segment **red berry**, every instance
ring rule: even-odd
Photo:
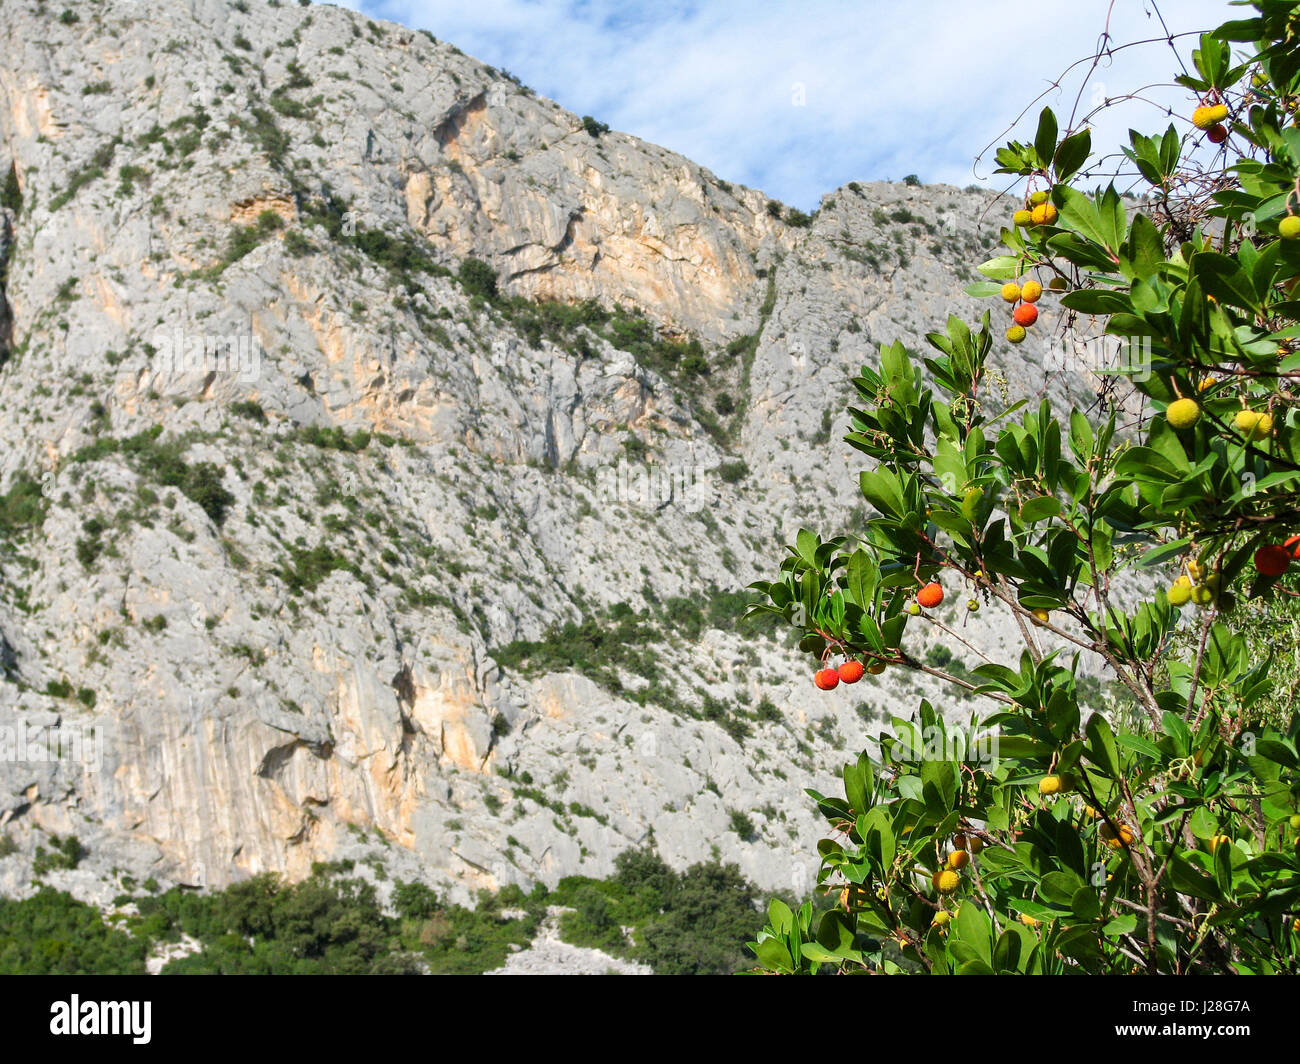
[[[1223,124],[1216,124],[1209,129],[1207,133],[1208,139],[1215,144],[1221,144],[1228,138],[1228,130]]]
[[[1038,315],[1037,308],[1031,304],[1022,304],[1013,311],[1013,318],[1016,323],[1024,327],[1032,326],[1036,322]]]
[[[1270,545],[1259,548],[1254,555],[1254,563],[1257,570],[1266,577],[1274,577],[1279,576],[1286,572],[1290,564],[1292,555],[1285,547],[1277,545]]]
[[[818,671],[815,675],[814,680],[817,687],[823,690],[831,690],[835,688],[840,681],[840,676],[837,670],[832,668],[827,668]]]
[[[1294,559],[1300,559],[1300,535],[1293,535],[1284,541],[1284,547]]]
[[[866,671],[861,661],[853,660],[848,660],[839,666],[838,672],[839,680],[846,684],[852,684],[858,682]]]
[[[943,588],[936,582],[931,582],[922,588],[917,595],[917,601],[923,608],[933,608],[942,603],[944,596]]]

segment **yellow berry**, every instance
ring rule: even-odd
[[[1191,428],[1199,419],[1201,412],[1199,405],[1193,399],[1181,398],[1169,404],[1166,410],[1166,417],[1168,421],[1175,429],[1184,430]]]
[[[948,925],[951,920],[951,915],[946,911],[941,911],[936,913],[932,921],[933,926],[943,927]]]
[[[963,849],[957,849],[948,854],[947,860],[948,868],[957,871],[963,868],[969,863],[970,857],[969,853]]]
[[[1048,796],[1067,792],[1073,788],[1073,780],[1067,773],[1058,775],[1048,775],[1039,781],[1039,795]]]
[[[1020,296],[1025,302],[1032,303],[1036,302],[1042,295],[1043,289],[1042,285],[1036,280],[1030,280],[1025,283],[1021,290]]]
[[[1279,221],[1279,235],[1283,238],[1289,240],[1294,240],[1300,238],[1300,216],[1290,215]]]
[[[1031,212],[1027,209],[1021,209],[1013,213],[1013,222],[1016,226],[1021,227],[1028,226],[1031,222]]]
[[[1217,834],[1207,841],[1208,850],[1212,853],[1216,852],[1220,845],[1231,844],[1231,840],[1227,835]]]
[[[1055,206],[1050,203],[1043,203],[1034,207],[1031,213],[1031,220],[1034,225],[1049,225],[1054,224],[1058,217],[1058,212]]]
[[[1192,122],[1198,129],[1207,130],[1223,121],[1228,115],[1228,108],[1222,104],[1204,105],[1195,109],[1192,116]]]
[[[1190,587],[1176,583],[1166,591],[1166,597],[1169,605],[1180,608],[1188,603],[1192,597],[1192,591]]]
[[[1006,331],[1006,339],[1013,344],[1019,344],[1025,339],[1027,334],[1026,329],[1022,326],[1017,324],[1009,327]]]
[[[1269,414],[1251,410],[1243,409],[1236,414],[1234,421],[1237,428],[1248,440],[1262,440],[1267,438],[1271,435],[1273,427],[1273,419]]]
[[[961,881],[960,875],[955,871],[944,869],[935,873],[932,878],[932,882],[937,892],[944,895],[952,894],[959,888]]]
[[[1001,296],[1004,301],[1008,303],[1015,303],[1021,299],[1022,294],[1022,290],[1020,286],[1014,282],[1006,282],[1001,289]]]

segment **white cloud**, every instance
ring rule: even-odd
[[[743,182],[804,209],[814,208],[821,195],[849,180],[898,179],[909,173],[962,186],[975,180],[972,159],[1016,114],[1075,60],[1092,54],[1105,23],[1109,0],[1046,4],[1019,0],[931,0],[927,4],[884,0],[754,4],[751,0],[667,0],[655,4],[584,0],[353,0],[348,6],[430,31],[486,63],[505,68],[569,109],[684,154],[730,180]],[[1164,42],[1118,53],[1093,76],[1103,94],[1116,95],[1172,78],[1177,62]],[[1223,0],[1165,0],[1159,7],[1172,33],[1208,28],[1239,14]],[[1113,149],[1130,125],[1149,131],[1163,129],[1168,119],[1150,103],[1134,102],[1100,118],[1093,142]],[[1110,27],[1114,44],[1163,35],[1150,0],[1117,0]],[[1068,115],[1083,68],[1046,101]],[[1152,98],[1185,112],[1192,106],[1184,89],[1163,89]],[[1036,106],[1015,135],[1031,139]],[[1187,37],[1178,43],[1185,60],[1195,41]],[[978,178],[990,179],[992,154]]]

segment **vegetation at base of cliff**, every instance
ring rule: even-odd
[[[622,852],[615,860],[616,875],[604,881],[574,875],[561,880],[548,903],[567,906],[574,910],[560,917],[561,939],[572,944],[594,948],[651,966],[656,974],[731,974],[751,964],[745,947],[754,912],[754,891],[735,866],[701,862],[680,873],[673,871],[652,849]],[[630,937],[623,932],[623,926],[632,928]]]
[[[309,878],[292,885],[265,874],[212,893],[174,888],[162,894],[119,895],[116,905],[138,909],[103,914],[96,908],[48,886],[22,902],[0,898],[0,974],[143,974],[147,957],[187,936],[201,944],[199,951],[171,959],[162,974],[477,974],[502,966],[514,947],[526,947],[536,935],[551,905],[575,909],[561,917],[562,938],[647,964],[662,974],[732,973],[747,964],[742,943],[754,919],[754,891],[734,867],[702,863],[682,873],[672,872],[652,850],[620,854],[617,875],[606,881],[569,876],[553,892],[540,884],[529,893],[516,886],[479,894],[475,908],[448,903],[424,884],[395,882],[390,909],[382,904],[375,884],[355,875],[352,861],[315,865]],[[630,940],[620,927],[632,927]]]
[[[20,901],[0,897],[0,974],[65,975],[113,974],[144,974],[149,943],[105,922],[97,908],[75,900],[70,894],[44,887],[33,897]]]

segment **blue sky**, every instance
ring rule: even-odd
[[[763,3],[752,0],[667,0],[627,3],[593,0],[345,0],[344,6],[434,33],[488,64],[509,70],[539,92],[577,114],[591,114],[614,127],[682,153],[726,179],[754,186],[798,208],[813,209],[823,195],[849,180],[898,180],[908,174],[958,185],[992,182],[990,163],[973,171],[974,156],[993,139],[1073,62],[1094,52],[1111,0],[813,0]],[[1092,78],[1083,103],[1169,79],[1177,64],[1164,42],[1119,53]],[[1167,86],[1103,115],[1096,123],[1093,142],[1113,149],[1129,129],[1162,130],[1168,121],[1160,106],[1191,112],[1186,91]],[[1209,28],[1239,14],[1224,0],[1156,0],[1171,34]],[[1151,0],[1114,0],[1110,34],[1116,43],[1163,35]],[[1081,68],[1047,101],[1068,114],[1079,86]],[[1032,139],[1032,116],[1014,135]],[[1178,42],[1185,58],[1195,42],[1188,37]]]

